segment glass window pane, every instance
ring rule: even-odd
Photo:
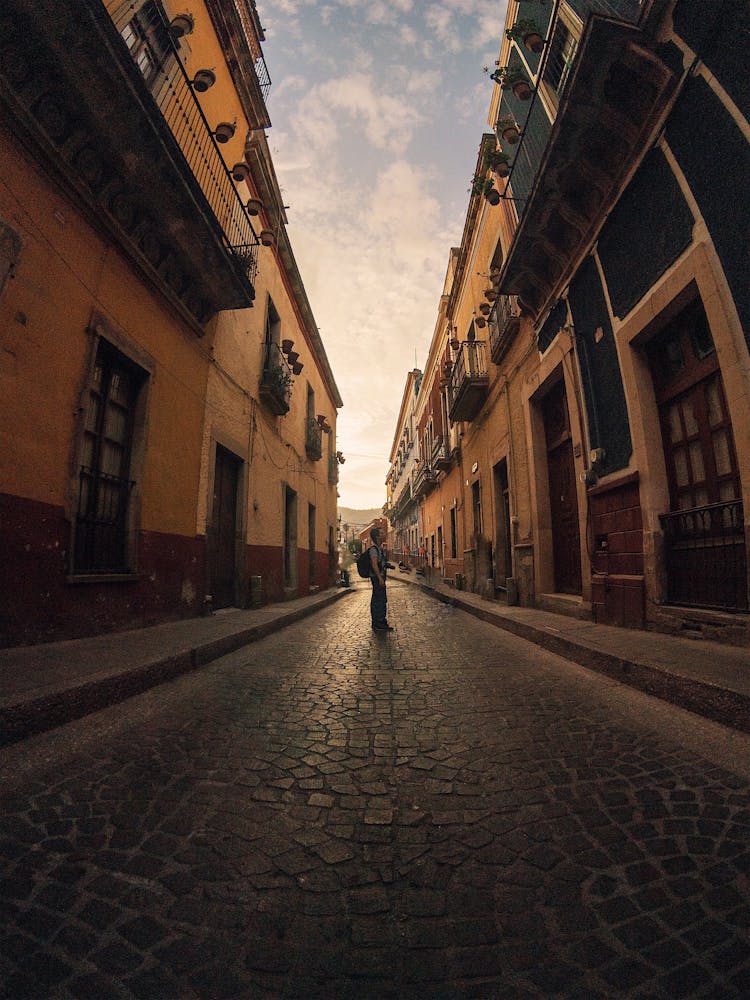
[[[703,482],[706,480],[703,455],[701,442],[697,441],[691,443],[689,447],[690,453],[690,460],[692,472],[692,481],[695,483]]]
[[[706,487],[702,487],[695,490],[693,494],[693,506],[698,507],[708,505],[709,501],[708,493]]]
[[[712,441],[717,474],[721,476],[731,474],[733,470],[726,430],[721,430],[712,434]]]
[[[670,441],[677,442],[683,440],[683,433],[680,415],[680,409],[679,404],[674,404],[670,406],[668,413],[668,418],[670,434]]]
[[[676,482],[678,486],[686,486],[690,483],[688,472],[686,453],[685,448],[679,448],[674,451],[673,455],[675,467]]]
[[[121,443],[125,443],[127,432],[127,413],[119,407],[111,405],[107,406],[105,417],[104,435],[113,441]]]
[[[707,322],[704,316],[693,328],[690,333],[691,344],[696,358],[700,360],[714,352],[715,348]]]
[[[119,445],[108,442],[103,442],[102,447],[100,463],[100,471],[109,475],[119,476],[123,475],[124,467],[124,451]]]
[[[686,433],[688,437],[694,437],[698,432],[698,422],[695,411],[695,397],[683,400],[682,405],[682,411],[685,424]]]
[[[101,399],[99,395],[95,393],[90,393],[88,407],[86,416],[85,427],[87,431],[96,432],[99,418]]]
[[[739,499],[738,492],[735,481],[733,480],[725,480],[720,484],[719,491],[720,501],[726,501]]]

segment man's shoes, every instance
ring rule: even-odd
[[[372,625],[374,631],[390,632],[394,631],[394,627],[387,624],[383,625]]]

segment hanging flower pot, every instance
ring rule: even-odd
[[[191,34],[194,28],[194,21],[192,15],[186,13],[175,16],[170,23],[170,33],[175,38],[180,38],[187,34]]]
[[[506,36],[511,40],[521,40],[524,46],[529,50],[537,54],[543,51],[544,45],[544,38],[541,33],[539,26],[533,19],[523,18],[519,18],[512,27],[506,31]]]
[[[460,342],[458,338],[452,338],[450,342],[450,347],[454,350],[458,350],[460,346]]]
[[[262,245],[267,247],[271,247],[275,245],[276,241],[275,235],[272,230],[265,229],[261,231],[259,238]]]
[[[282,351],[288,355],[292,350],[294,345],[294,341],[290,339],[282,339]]]
[[[529,31],[522,36],[522,40],[525,47],[534,53],[538,54],[542,52],[544,47],[544,38],[536,31]]]
[[[316,419],[318,423],[322,428],[325,423],[326,423],[326,419],[325,415],[321,414],[316,415]]]
[[[508,162],[500,162],[497,166],[493,171],[498,178],[504,178],[509,176],[510,172],[510,168]]]
[[[239,162],[234,165],[231,171],[233,179],[238,182],[242,182],[247,181],[250,176],[250,168],[243,162]]]
[[[477,328],[481,329],[486,326],[486,319],[481,315],[474,318],[474,324]]]
[[[247,214],[254,217],[257,216],[263,207],[263,203],[258,199],[252,198],[247,201],[245,208],[246,207]]]
[[[519,65],[515,65],[505,67],[496,71],[492,76],[493,80],[500,85],[502,89],[510,89],[519,100],[525,101],[530,99],[532,92],[528,78],[523,68]]]
[[[479,309],[481,314],[486,316],[490,313],[491,307],[489,303],[485,302],[480,304]]]
[[[296,351],[290,350],[287,354],[287,359],[290,365],[294,364],[298,361],[299,355]]]
[[[301,362],[295,362],[292,366],[292,370],[295,376],[299,376],[303,370],[304,366]]]
[[[491,288],[486,290],[484,294],[485,298],[490,302],[494,302],[497,297],[497,292],[493,289],[495,288]]]
[[[514,145],[520,141],[521,134],[517,124],[512,116],[503,116],[498,119],[496,126],[497,133],[501,141],[505,144]]]
[[[497,205],[501,199],[500,194],[494,187],[486,193],[485,197],[489,204],[493,206]]]
[[[199,93],[204,93],[212,87],[216,81],[216,77],[213,71],[209,69],[199,69],[196,73],[192,81],[193,89]]]
[[[235,134],[236,128],[235,124],[227,122],[220,122],[217,126],[213,134],[214,134],[216,141],[223,144],[231,140]]]

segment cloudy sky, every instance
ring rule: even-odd
[[[257,6],[266,34],[263,53],[273,82],[267,106],[273,123],[268,135],[289,218],[289,233],[300,270],[344,403],[338,418],[338,447],[346,454],[339,487],[341,505],[357,508],[377,507],[384,503],[388,458],[406,375],[410,368],[423,366],[436,319],[450,248],[460,242],[472,174],[488,111],[492,85],[482,69],[496,60],[508,0],[258,0]]]

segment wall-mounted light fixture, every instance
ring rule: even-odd
[[[205,92],[211,88],[216,82],[216,76],[212,69],[199,69],[196,73],[190,83],[194,90],[201,93]]]

